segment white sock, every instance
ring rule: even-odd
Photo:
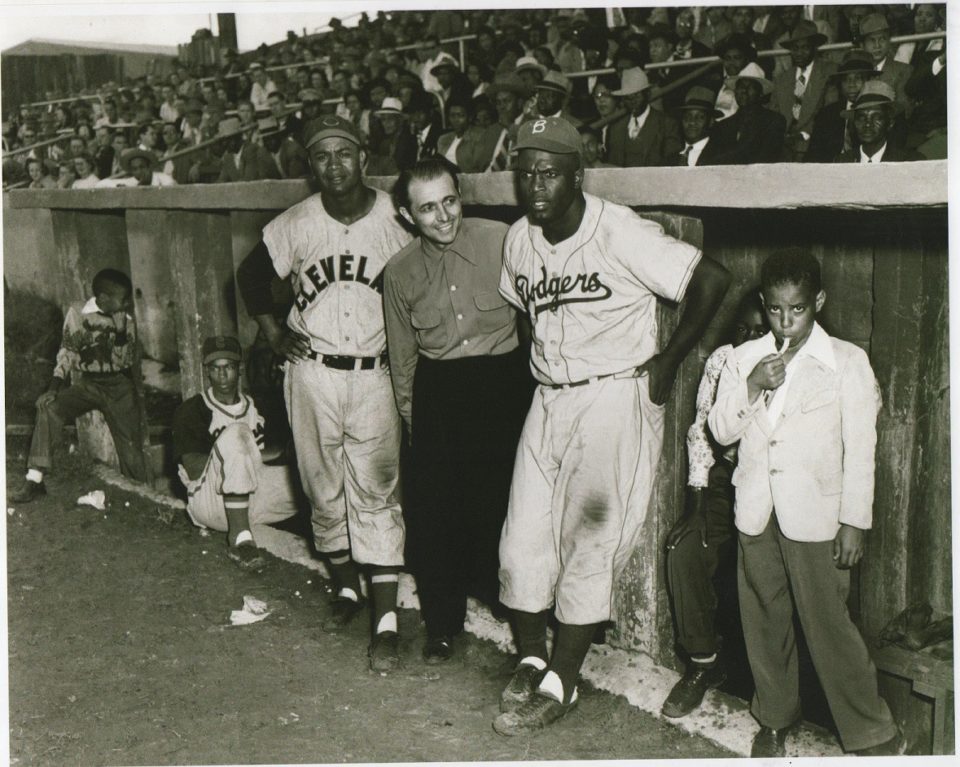
[[[253,542],[254,540],[251,532],[248,528],[240,532],[236,537],[234,544],[234,546],[238,546],[243,543],[248,542],[246,541]]]
[[[717,658],[717,654],[713,653],[712,655],[705,657],[699,657],[691,656],[691,661],[698,664],[708,665],[713,663]]]
[[[544,692],[562,702],[564,701],[564,691],[562,682],[560,678],[552,669],[545,674],[539,685],[539,691]]]
[[[342,587],[338,592],[338,597],[350,599],[350,600],[356,602],[360,600],[356,592],[352,588],[346,587]]]
[[[529,665],[534,667],[538,670],[541,671],[545,669],[547,664],[543,659],[536,656],[528,656],[521,659],[518,665]]]
[[[379,634],[388,631],[396,633],[397,631],[397,617],[396,612],[391,611],[384,614],[378,622],[375,633]]]
[[[37,483],[41,483],[44,477],[43,472],[37,469],[32,468],[28,468],[26,475],[26,480],[32,482]]]

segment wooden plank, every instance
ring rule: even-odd
[[[61,296],[59,290],[58,280],[51,280],[50,275],[56,273],[57,253],[54,237],[52,213],[49,209],[40,208],[18,209],[11,206],[8,201],[9,195],[3,194],[3,264],[4,280],[9,289],[22,291],[55,303],[60,303]]]
[[[610,644],[644,651],[656,658],[671,641],[663,636],[664,614],[669,621],[669,606],[665,599],[665,585],[662,580],[664,551],[663,540],[676,514],[677,498],[682,498],[686,475],[685,444],[685,431],[692,419],[693,406],[690,396],[690,388],[696,389],[699,373],[699,362],[696,354],[691,353],[681,367],[665,415],[664,448],[659,465],[650,507],[635,550],[619,582],[615,599],[617,618],[616,629],[610,633]],[[662,224],[668,234],[700,246],[703,240],[703,231],[699,220],[670,214],[645,215]],[[659,341],[662,347],[678,323],[681,307],[659,306],[658,311]]]
[[[923,284],[918,345],[919,367],[922,372],[918,388],[916,445],[913,458],[916,469],[912,491],[913,502],[908,543],[908,601],[926,600],[939,612],[946,614],[953,612],[952,581],[949,564],[952,560],[951,469],[950,434],[946,425],[950,423],[950,403],[948,255],[945,231],[925,227],[922,260]]]
[[[131,278],[134,284],[136,316],[142,344],[146,356],[169,365],[178,365],[178,355],[175,317],[177,304],[178,286],[174,283],[170,260],[170,235],[167,225],[167,212],[155,210],[129,210],[126,215],[127,238],[129,253]]]
[[[877,463],[873,528],[867,535],[867,553],[861,564],[861,585],[862,629],[869,635],[877,634],[883,625],[906,606],[907,556],[910,518],[916,513],[911,492],[914,471],[913,448],[916,437],[916,410],[920,371],[917,350],[923,342],[916,307],[920,304],[923,288],[920,262],[916,255],[920,242],[901,239],[902,221],[892,221],[878,226],[873,283],[875,304],[884,310],[874,312],[871,361],[881,389],[884,405],[878,417]]]
[[[856,209],[893,208],[947,205],[947,160],[930,161],[873,165],[845,164],[785,164],[738,166],[704,166],[692,171],[682,167],[593,169],[586,172],[585,190],[624,205],[651,207],[769,209],[824,207]],[[228,210],[285,209],[311,193],[305,180],[289,180],[172,187],[77,190],[16,190],[9,193],[14,207],[211,209]],[[461,183],[465,204],[516,205],[514,173],[463,174]],[[370,185],[389,190],[395,178],[368,178]]]
[[[178,350],[181,368],[181,388],[184,399],[199,392],[205,384],[200,356],[203,338],[216,334],[237,334],[236,310],[229,214],[212,212],[169,211],[167,224],[171,237],[172,270],[178,290],[178,304],[176,312]]]

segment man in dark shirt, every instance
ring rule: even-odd
[[[202,349],[203,366],[210,386],[206,390],[188,399],[177,408],[173,422],[174,456],[178,464],[178,474],[188,492],[187,511],[195,525],[228,533],[228,557],[242,569],[260,572],[266,562],[254,540],[251,527],[279,522],[296,514],[294,490],[288,465],[264,465],[262,458],[264,446],[264,419],[259,414],[251,397],[239,392],[240,344],[234,337],[216,336],[205,339]]]
[[[411,471],[405,478],[405,515],[409,564],[414,572],[427,639],[423,654],[428,663],[444,662],[452,656],[452,639],[463,631],[468,593],[495,607],[498,603],[498,543],[506,511],[516,444],[533,389],[524,354],[518,344],[516,312],[498,292],[505,224],[481,219],[463,219],[456,169],[444,158],[422,160],[399,177],[395,193],[400,215],[421,234],[392,258],[385,269],[384,309],[392,382],[399,411],[411,435]]]

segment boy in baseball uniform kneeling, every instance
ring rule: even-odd
[[[278,523],[296,514],[295,496],[289,466],[264,465],[261,454],[264,448],[264,419],[259,414],[252,399],[239,391],[240,343],[233,337],[216,336],[205,339],[202,349],[203,365],[210,387],[180,404],[174,415],[173,440],[179,476],[188,492],[187,511],[192,521],[200,527],[228,533],[228,557],[242,569],[260,572],[266,562],[254,539],[251,526]]]

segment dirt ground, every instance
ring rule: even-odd
[[[11,763],[22,765],[182,764],[603,759],[731,756],[728,752],[629,706],[623,698],[584,689],[579,708],[547,733],[511,739],[500,737],[491,728],[499,692],[508,678],[513,661],[487,642],[465,635],[458,646],[459,658],[437,671],[421,662],[422,634],[415,611],[401,612],[403,670],[386,678],[368,672],[366,662],[367,627],[358,624],[341,637],[322,633],[319,626],[327,613],[328,587],[312,571],[274,558],[261,576],[239,572],[226,557],[221,536],[202,537],[185,516],[91,478],[90,465],[70,454],[48,480],[50,496],[7,513],[10,737]],[[261,623],[239,627],[229,626],[230,611],[241,608],[244,594],[267,601],[271,614]],[[7,486],[21,478],[25,439],[7,441]],[[100,488],[110,501],[106,512],[73,505],[81,493]]]

